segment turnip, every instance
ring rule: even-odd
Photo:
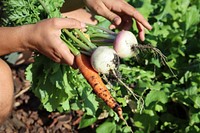
[[[113,48],[106,46],[98,46],[100,47],[96,48],[91,57],[91,64],[94,70],[104,75],[104,80],[106,80],[111,86],[111,84],[108,79],[107,79],[105,75],[109,75],[107,74],[114,76],[119,82],[120,83],[131,93],[138,103],[138,106],[140,106],[140,112],[143,109],[144,103],[143,99],[138,95],[133,92],[133,90],[120,79],[118,70],[119,60],[119,56],[118,56]]]
[[[119,57],[124,58],[129,58],[134,56],[138,54],[137,53],[136,47],[138,44],[137,40],[135,36],[132,32],[123,30],[119,32],[116,37],[114,43],[114,49]]]
[[[94,52],[92,53],[91,58],[91,64],[94,70],[100,73],[104,74],[108,74],[113,70],[117,68],[119,64],[119,58],[114,50],[114,49],[111,48],[107,46],[98,46],[100,47],[96,48]]]
[[[153,52],[155,55],[159,55],[161,58],[162,63],[165,64],[166,64],[165,58],[166,58],[159,49],[156,48],[149,44],[147,45],[138,44],[137,40],[134,34],[130,31],[123,30],[119,32],[116,37],[114,41],[113,47],[119,57],[124,58],[128,58],[136,56],[140,53],[138,52],[141,51],[149,50],[149,52]]]

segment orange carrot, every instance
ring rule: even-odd
[[[111,95],[109,91],[103,82],[101,78],[97,72],[93,69],[90,63],[90,58],[82,54],[78,54],[77,56],[76,54],[76,64],[78,67],[80,71],[85,78],[93,89],[93,90],[97,95],[98,96],[111,108],[116,112],[121,119],[123,119],[122,110],[122,108],[120,106]]]

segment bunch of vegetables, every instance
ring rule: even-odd
[[[134,34],[129,31],[120,31],[119,34],[105,28],[100,27],[87,24],[87,30],[85,33],[77,29],[68,30],[63,28],[61,38],[66,44],[74,55],[75,57],[76,64],[78,68],[93,90],[106,104],[118,114],[119,118],[124,120],[123,115],[122,109],[121,107],[112,96],[107,87],[100,76],[100,74],[106,75],[113,74],[134,96],[138,101],[137,95],[133,93],[131,89],[122,82],[117,74],[118,73],[117,68],[119,65],[119,58],[130,58],[137,55],[137,48],[138,43]],[[10,16],[3,21],[8,25],[19,25],[36,22],[42,19],[56,17],[60,17],[59,6],[56,8],[56,2],[50,1],[43,2],[42,0],[29,2],[26,2],[22,0],[18,2],[11,1],[4,1],[4,6],[8,8],[13,5],[20,9],[27,8],[31,11],[24,19],[19,19],[27,12],[18,12],[13,16],[11,12],[15,12],[13,9],[9,10],[5,10],[5,14],[11,14]],[[41,67],[46,64],[44,60],[48,60],[44,56],[40,55],[35,57],[35,62],[28,67],[27,73],[32,73],[30,78],[29,74],[27,78],[32,81],[32,87],[33,91],[37,90],[41,84],[47,87],[49,85],[46,78],[53,75],[48,74],[44,76],[40,76],[44,79],[39,81],[34,75],[41,71]],[[48,70],[51,71],[51,66],[54,70],[55,65],[61,67],[65,72],[70,73],[74,70],[68,66],[64,66],[50,62]],[[52,7],[48,7],[46,3],[51,3]],[[71,81],[69,81],[65,84],[70,84]],[[29,22],[30,17],[33,21]],[[42,70],[46,71],[45,66]],[[30,7],[26,7],[27,3]],[[33,10],[30,8],[36,8]],[[14,17],[18,17],[20,18],[12,18]],[[76,78],[72,80],[77,80]],[[66,76],[65,74],[62,75]]]
[[[105,74],[107,75],[112,73],[134,96],[137,100],[136,96],[129,87],[122,82],[117,74],[118,73],[117,68],[119,65],[119,58],[130,58],[137,55],[138,43],[136,38],[134,34],[129,31],[121,31],[117,33],[101,27],[89,25],[87,25],[87,29],[86,34],[77,29],[68,30],[63,28],[61,38],[66,44],[74,55],[75,57],[76,64],[78,68],[84,77],[93,89],[94,92],[112,109],[117,113],[120,118],[124,120],[121,106],[117,103],[110,93],[106,86],[102,80],[99,74]],[[33,1],[31,6],[35,8],[34,6],[42,6],[43,10],[39,8],[37,15],[37,11],[35,17],[39,20],[45,18],[38,18],[42,15],[38,13],[43,12],[48,18],[55,17],[59,17],[60,15],[57,8],[52,9],[48,8],[46,3],[41,0],[37,1],[39,2]],[[37,64],[40,59],[39,55],[34,63]],[[8,3],[4,2],[4,5],[8,6],[14,3]],[[24,20],[26,22],[18,23],[20,24],[29,23]],[[16,21],[20,21],[17,18]],[[31,69],[35,69],[33,66]],[[32,85],[34,86],[35,81]],[[34,81],[34,79],[31,80]],[[20,1],[23,2],[25,1]],[[35,89],[37,88],[32,88]]]
[[[113,98],[109,98],[109,106],[114,105],[109,108],[104,101],[99,98],[93,93],[90,85],[78,69],[76,70],[68,66],[55,63],[42,55],[35,56],[35,62],[29,66],[26,73],[27,77],[32,83],[32,90],[41,100],[42,104],[46,110],[51,111],[69,112],[73,110],[83,110],[85,113],[79,126],[81,128],[91,125],[99,119],[109,118],[97,128],[97,132],[107,131],[108,132],[130,132],[130,128],[128,128],[124,122],[119,121],[121,109],[123,110],[123,117],[136,132],[196,132],[200,131],[199,124],[199,110],[199,86],[200,79],[199,66],[200,59],[199,52],[199,27],[200,17],[199,12],[200,2],[197,0],[171,0],[163,1],[159,0],[155,1],[139,1],[126,0],[139,9],[142,14],[149,18],[150,23],[153,24],[153,31],[146,38],[146,42],[151,43],[152,45],[143,45],[137,43],[129,43],[133,46],[121,45],[115,45],[116,42],[123,41],[123,35],[132,36],[132,33],[124,31],[115,32],[105,29],[109,22],[98,16],[100,26],[87,25],[87,32],[76,30],[62,30],[63,35],[60,37],[63,39],[79,61],[81,66],[85,61],[81,60],[86,58],[87,64],[91,64],[90,69],[96,75],[102,77],[106,87]],[[3,0],[4,4],[7,8],[4,12],[6,12],[5,25],[19,25],[38,22],[42,19],[60,15],[59,9],[64,1],[60,0],[56,1],[52,0],[43,1],[43,5],[37,0]],[[144,49],[155,51],[152,53],[160,55],[163,62],[165,63],[165,56],[157,49],[151,46],[155,46],[162,50],[169,60],[168,64],[176,73],[176,79],[166,66],[161,66],[158,58],[151,58],[147,51],[144,55],[145,58],[139,58],[138,55],[143,53]],[[122,49],[129,53],[127,57],[124,55]],[[137,89],[131,90],[137,82]],[[103,62],[94,62],[103,58]],[[108,65],[102,65],[106,59]],[[96,93],[103,97],[104,93]],[[116,114],[112,109],[116,106]],[[100,87],[93,84],[94,88]],[[104,50],[104,52],[98,52],[98,50]],[[110,75],[114,76],[114,82]],[[136,39],[129,39],[130,42]],[[111,53],[110,57],[107,53]],[[132,56],[136,58],[129,58]],[[136,62],[135,59],[140,61]]]
[[[124,83],[117,76],[117,68],[119,65],[119,58],[130,58],[136,55],[138,51],[137,52],[137,48],[138,43],[134,34],[129,31],[121,31],[118,33],[113,32],[107,29],[103,28],[97,26],[87,25],[87,29],[89,32],[84,33],[77,29],[68,30],[63,28],[61,38],[66,44],[74,55],[78,68],[84,77],[88,82],[93,89],[96,94],[111,108],[118,114],[121,119],[123,119],[122,109],[120,106],[111,95],[109,91],[99,75],[100,74],[109,74],[112,72],[119,81],[124,85]],[[61,17],[57,7],[49,8],[46,3],[41,0],[37,1],[32,1],[29,8],[35,8],[35,6],[41,7],[36,10],[29,10],[34,13],[33,17],[36,17],[35,22],[45,18],[44,15],[48,18],[57,17]],[[19,4],[18,6],[23,9],[23,5],[20,5],[21,2],[27,3],[25,1],[21,1],[18,3],[14,3],[14,1],[9,2],[8,4],[5,0],[4,5],[8,7],[13,4]],[[26,19],[20,23],[16,17],[15,25],[20,24],[18,25],[29,23]],[[105,46],[105,44],[108,45],[108,40],[110,46]],[[57,5],[50,1],[52,5]],[[24,15],[22,11],[19,15]],[[40,62],[36,59],[35,63]],[[40,60],[40,56],[36,57]],[[113,48],[110,47],[113,43]],[[125,85],[129,90],[131,89]],[[5,12],[8,14],[11,12]],[[9,20],[14,18],[8,18]],[[91,31],[96,31],[92,33]],[[9,22],[13,22],[13,20]],[[34,21],[31,22],[34,23]]]

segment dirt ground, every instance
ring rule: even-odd
[[[0,133],[54,133],[94,133],[94,128],[90,127],[83,129],[78,130],[78,125],[80,121],[83,114],[81,111],[73,112],[66,114],[62,114],[58,112],[48,112],[41,107],[40,102],[29,89],[30,84],[29,82],[25,80],[25,76],[24,72],[26,67],[26,65],[17,66],[13,67],[12,67],[14,83],[15,85],[15,91],[14,96],[15,98],[13,110],[10,116],[5,122],[4,124],[0,126]]]

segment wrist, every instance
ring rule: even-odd
[[[23,50],[24,51],[28,51],[26,50],[32,51],[36,49],[34,45],[32,44],[36,44],[34,42],[34,38],[35,38],[33,34],[34,34],[34,24],[28,24],[30,25],[26,25],[20,26],[21,35],[19,36],[21,36],[20,43],[21,41],[21,46]]]

